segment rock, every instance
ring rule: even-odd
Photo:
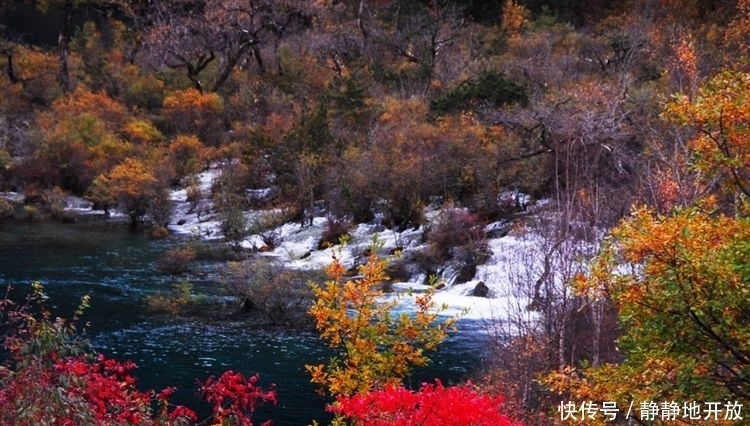
[[[485,233],[485,237],[489,239],[505,237],[511,231],[513,226],[512,222],[508,221],[499,221],[491,223],[485,227],[484,231]]]
[[[487,298],[489,295],[489,289],[487,285],[482,281],[479,281],[472,291],[472,295],[476,297],[482,297]]]

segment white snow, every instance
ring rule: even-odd
[[[23,201],[25,196],[23,194],[16,192],[0,192],[0,198],[2,198],[10,202],[14,202],[16,203],[21,202]]]
[[[528,311],[530,283],[535,282],[541,274],[543,257],[541,248],[542,240],[533,230],[512,230],[508,235],[488,239],[492,257],[484,264],[479,266],[474,279],[466,283],[449,285],[435,292],[434,301],[445,308],[442,314],[475,320],[500,321],[506,320],[512,315],[517,319],[523,317],[533,320],[534,313]],[[348,267],[352,267],[365,260],[361,254],[376,241],[381,245],[381,252],[385,255],[397,248],[412,250],[421,248],[423,228],[409,230],[399,233],[374,224],[360,224],[350,231],[350,237],[346,244],[320,250],[316,248],[327,221],[326,217],[315,217],[309,227],[296,223],[287,223],[273,230],[278,244],[269,250],[261,250],[259,254],[279,262],[289,268],[304,269],[321,269],[327,267],[334,255]],[[209,200],[212,183],[219,173],[218,169],[211,169],[198,175],[202,199],[196,207],[187,202],[186,190],[175,190],[170,196],[175,205],[173,223],[168,227],[173,233],[191,235],[212,239],[221,238],[218,218],[212,213]],[[416,275],[407,282],[394,283],[395,294],[387,295],[391,299],[396,298],[403,309],[412,309],[415,295],[426,290],[424,275]],[[260,249],[265,245],[260,235],[255,234],[242,241],[242,247]],[[491,292],[488,298],[471,296],[474,288],[480,281],[485,283]],[[263,211],[246,212],[249,223],[259,218]],[[488,225],[487,230],[509,227],[507,223],[499,222]],[[514,200],[527,201],[523,194],[513,194]],[[436,217],[437,212],[431,211],[426,213],[427,219]]]
[[[506,236],[490,238],[488,242],[492,254],[489,260],[478,268],[475,277],[470,282],[452,285],[449,275],[441,277],[446,286],[436,291],[433,300],[444,309],[441,314],[475,320],[501,321],[508,320],[510,316],[532,320],[534,315],[527,308],[530,302],[529,289],[541,274],[543,257],[542,238],[532,230],[513,229]],[[264,236],[257,234],[248,236],[240,245],[248,249],[258,249],[259,254],[280,263],[289,268],[316,270],[325,268],[335,255],[346,267],[354,267],[366,261],[364,252],[376,242],[382,256],[390,256],[397,248],[406,252],[423,248],[424,227],[397,232],[376,224],[359,224],[350,231],[347,243],[324,249],[317,248],[328,218],[316,216],[308,227],[297,223],[286,223],[268,232],[272,233],[276,243],[274,247],[265,247]],[[211,192],[213,184],[222,171],[217,165],[197,175],[195,181],[200,194],[197,200],[188,200],[188,190],[184,188],[173,190],[168,198],[173,205],[173,216],[168,228],[173,234],[193,236],[204,239],[222,239],[220,221],[211,204]],[[413,310],[415,295],[427,290],[425,275],[416,273],[406,282],[393,283],[394,293],[386,295],[386,299],[397,300],[399,309]],[[67,208],[81,214],[103,214],[103,211],[94,210],[87,200],[71,197],[66,200]],[[518,193],[508,193],[499,195],[500,202],[526,204],[530,202],[528,196]],[[258,210],[245,212],[249,225],[279,212]],[[511,227],[508,222],[495,222],[485,228],[489,235],[501,235]],[[472,296],[473,290],[480,281],[489,288],[489,298]],[[250,198],[269,194],[270,189],[247,190]],[[431,208],[424,213],[427,220],[434,220],[441,211]],[[1,193],[2,197],[11,200],[19,199],[20,195],[15,193]],[[544,204],[543,200],[535,204],[537,209]],[[123,215],[111,211],[115,217]]]
[[[173,204],[172,222],[167,227],[169,231],[178,234],[195,236],[207,239],[218,239],[222,238],[219,226],[220,222],[212,211],[210,200],[211,188],[215,179],[219,176],[220,172],[218,168],[213,167],[197,175],[197,186],[200,192],[200,197],[196,202],[192,203],[187,200],[188,196],[186,188],[175,190],[170,193],[170,200]]]

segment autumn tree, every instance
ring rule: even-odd
[[[204,155],[205,147],[196,136],[178,135],[168,146],[170,161],[175,173],[174,180],[178,183],[182,178],[190,176],[202,170],[204,166]]]
[[[56,186],[80,194],[84,193],[97,175],[106,172],[133,152],[133,146],[123,139],[121,131],[129,116],[127,108],[103,93],[92,92],[82,86],[71,93],[55,101],[49,110],[38,114],[35,121],[39,134],[33,158],[19,165],[21,174],[26,175],[28,180],[46,187]]]
[[[124,12],[128,10],[128,2],[117,0],[43,0],[35,2],[36,6],[41,12],[48,13],[52,11],[58,11],[61,20],[60,24],[57,44],[58,64],[58,74],[57,79],[64,92],[70,92],[76,88],[74,82],[71,78],[70,63],[70,39],[73,34],[74,26],[74,19],[77,13],[87,9],[97,11],[101,13],[111,13],[114,11]]]
[[[696,128],[697,134],[689,144],[694,154],[694,165],[701,173],[707,183],[715,183],[723,193],[731,195],[739,192],[746,201],[750,194],[750,141],[746,120],[750,110],[747,100],[750,89],[750,74],[741,72],[727,70],[718,74],[701,87],[693,99],[685,95],[677,95],[664,112],[665,117],[670,119],[681,125],[688,125]]]
[[[312,382],[320,386],[331,396],[345,395],[350,396],[360,392],[400,385],[413,368],[426,365],[429,360],[427,352],[436,348],[454,324],[456,319],[441,320],[432,300],[432,292],[415,296],[416,308],[414,312],[397,314],[392,311],[396,302],[386,302],[378,299],[382,294],[380,287],[386,279],[385,272],[386,262],[378,258],[374,247],[367,263],[358,268],[362,278],[346,279],[344,266],[335,256],[327,271],[331,279],[321,286],[312,287],[316,301],[309,311],[321,336],[337,353],[325,364],[305,366],[312,376]]]
[[[669,400],[725,401],[748,402],[750,377],[747,317],[750,308],[744,295],[748,290],[748,272],[750,224],[747,217],[746,169],[743,133],[746,125],[737,115],[742,109],[748,88],[744,74],[723,71],[700,88],[693,100],[681,95],[666,107],[664,115],[682,124],[689,124],[697,129],[689,145],[692,156],[684,166],[699,170],[699,184],[714,189],[718,196],[706,195],[690,206],[675,206],[670,213],[658,214],[646,207],[635,208],[632,214],[614,229],[588,274],[581,274],[573,280],[574,289],[594,303],[610,299],[616,308],[624,333],[617,343],[624,356],[623,363],[586,367],[566,366],[546,379],[551,388],[574,400],[615,401],[622,410],[633,401]],[[742,419],[724,417],[725,423],[736,423]]]
[[[647,15],[636,12],[613,14],[593,27],[591,33],[581,33],[543,13],[526,22],[522,36],[502,38],[486,47],[506,64],[504,78],[525,88],[525,108],[490,107],[480,104],[472,109],[483,120],[500,123],[520,140],[522,157],[526,163],[545,163],[547,181],[545,192],[552,195],[559,208],[579,219],[567,218],[568,222],[580,219],[595,226],[609,227],[627,213],[630,203],[639,197],[639,185],[631,184],[643,178],[648,161],[643,158],[645,152],[656,151],[662,140],[660,131],[669,132],[658,121],[659,109],[653,100],[672,91],[662,70],[664,64],[655,45],[660,42],[659,33],[649,24]],[[492,45],[502,46],[502,51],[495,51]]]
[[[223,138],[224,127],[220,116],[224,110],[224,103],[221,97],[216,93],[204,93],[191,87],[185,90],[180,90],[167,94],[164,99],[162,113],[168,120],[167,128],[172,132],[185,135],[196,135],[202,140],[214,146],[219,145]]]
[[[20,90],[12,94],[12,98],[18,98],[16,102],[26,100],[27,102],[45,105],[49,104],[63,94],[54,72],[56,59],[54,55],[36,46],[28,46],[12,40],[3,41],[0,52],[6,58],[5,73],[10,87],[16,87]]]
[[[681,401],[748,401],[749,354],[746,318],[750,307],[743,295],[747,290],[747,265],[750,254],[747,243],[750,227],[747,220],[712,214],[709,206],[682,209],[670,216],[658,216],[645,209],[636,210],[630,218],[612,232],[614,238],[598,259],[589,277],[576,280],[577,288],[593,299],[604,297],[611,298],[617,307],[625,334],[617,342],[626,357],[622,364],[607,364],[583,369],[565,368],[548,378],[550,386],[573,400],[616,401],[621,410],[626,410],[630,401],[672,400]],[[635,266],[631,272],[624,272],[621,262]]]
[[[155,177],[153,172],[143,162],[133,158],[128,158],[113,168],[108,173],[100,175],[94,180],[89,196],[92,200],[103,206],[115,206],[122,210],[130,218],[131,224],[135,225],[142,221],[148,216],[156,226],[166,226],[169,218],[168,212],[163,212],[160,207],[168,204],[165,186]]]
[[[343,151],[336,181],[337,186],[331,188],[331,200],[346,212],[355,212],[358,217],[367,217],[366,213],[383,212],[386,223],[395,227],[405,227],[422,223],[423,207],[433,201],[438,200],[459,202],[488,216],[497,215],[497,193],[506,188],[522,188],[532,192],[540,187],[537,173],[544,164],[507,161],[512,158],[523,156],[516,137],[500,126],[486,125],[471,113],[459,113],[442,116],[430,122],[428,108],[424,100],[415,98],[405,99],[390,97],[383,101],[383,109],[376,119],[368,136],[368,143],[364,146],[350,145]]]

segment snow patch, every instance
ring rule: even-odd
[[[541,237],[531,231],[521,232],[512,230],[511,224],[503,221],[489,224],[485,229],[492,254],[489,260],[478,268],[474,279],[465,283],[450,285],[436,291],[434,298],[437,305],[444,308],[442,315],[452,316],[459,315],[470,320],[507,321],[510,315],[534,317],[527,309],[531,301],[522,288],[539,278],[543,258],[540,254]],[[316,248],[328,220],[324,217],[313,217],[311,226],[303,226],[298,223],[286,223],[272,230],[276,240],[276,246],[259,251],[260,255],[294,269],[319,270],[329,265],[334,256],[348,268],[353,268],[366,261],[365,252],[376,241],[385,257],[398,250],[408,251],[422,249],[424,227],[397,232],[376,224],[359,224],[350,231],[347,243],[326,249]],[[167,228],[174,233],[197,236],[210,239],[222,238],[218,220],[212,210],[209,199],[211,187],[220,170],[213,168],[202,173],[198,177],[202,200],[191,204],[184,189],[173,191],[170,197],[175,206],[173,223]],[[414,309],[416,295],[427,290],[425,274],[416,274],[407,282],[393,283],[394,293],[386,295],[385,299],[398,300],[399,309]],[[260,234],[249,235],[241,244],[243,248],[262,249],[266,244]],[[501,194],[503,201],[528,205],[531,201],[523,193]],[[475,287],[481,281],[489,288],[489,298],[472,296]],[[249,223],[258,220],[263,211],[246,212]],[[426,211],[427,220],[437,217],[439,211]],[[256,190],[251,194],[263,196],[266,190]]]
[[[7,200],[9,202],[15,203],[19,203],[23,201],[25,197],[23,194],[16,192],[0,192],[0,198]]]

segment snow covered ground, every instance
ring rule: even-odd
[[[444,307],[443,314],[451,316],[461,314],[462,318],[474,320],[507,320],[510,315],[517,317],[531,315],[526,308],[529,304],[528,284],[537,280],[542,271],[541,237],[532,231],[517,229],[504,236],[488,239],[491,256],[485,264],[479,266],[474,279],[464,283],[453,284],[450,272],[440,278],[446,285],[435,293],[434,301]],[[298,223],[286,223],[273,230],[277,244],[272,249],[259,251],[261,255],[280,263],[289,268],[304,269],[322,269],[330,263],[334,255],[350,268],[364,261],[362,253],[376,241],[380,244],[381,252],[386,256],[396,248],[401,248],[405,251],[421,249],[423,242],[423,227],[399,233],[376,224],[359,224],[351,232],[347,244],[319,250],[317,246],[327,221],[326,217],[314,217],[310,226],[302,226]],[[171,191],[170,199],[173,204],[173,216],[168,228],[171,233],[206,239],[221,239],[220,222],[210,203],[211,187],[219,172],[213,168],[198,175],[198,185],[201,195],[197,202],[189,202],[186,188]],[[413,294],[427,290],[425,275],[416,274],[407,281],[393,283],[394,293],[387,297],[397,298],[400,308],[409,309],[414,302]],[[104,213],[91,210],[91,205],[84,200],[70,198],[67,208],[81,214]],[[264,245],[262,235],[250,235],[241,243],[243,247],[261,249]],[[252,223],[271,213],[267,211],[245,211],[248,223]],[[471,294],[480,281],[489,288],[489,297],[476,297]],[[508,225],[499,222],[488,225],[487,230]],[[437,210],[426,213],[428,219],[437,215]]]
[[[518,230],[502,237],[489,239],[489,244],[492,254],[489,260],[478,268],[476,276],[469,282],[454,285],[450,283],[435,293],[436,304],[448,307],[442,312],[446,315],[462,314],[463,318],[478,320],[503,320],[509,315],[525,311],[530,301],[526,295],[518,291],[519,283],[537,278],[540,261],[537,236],[532,233]],[[314,217],[311,226],[302,226],[298,223],[287,223],[273,230],[278,243],[271,249],[260,253],[290,268],[307,269],[321,269],[330,263],[334,253],[346,266],[354,266],[363,260],[361,255],[376,239],[382,246],[382,253],[387,253],[398,246],[410,251],[420,248],[422,241],[422,228],[415,230],[411,229],[398,233],[375,224],[359,224],[350,233],[350,237],[346,245],[318,250],[317,245],[327,220],[323,217]],[[172,233],[195,236],[208,239],[222,238],[218,219],[204,200],[192,205],[187,200],[187,192],[183,189],[172,192],[171,199],[175,204],[172,222],[168,228]],[[425,290],[425,275],[416,275],[406,282],[400,282],[393,284],[401,307],[408,309],[414,297],[407,294]],[[210,170],[199,175],[200,189],[203,197],[209,197],[212,182],[218,172]],[[242,244],[246,248],[261,248],[264,244],[261,236],[256,234],[248,237]],[[489,298],[472,296],[473,289],[481,280],[489,289]],[[264,212],[254,211],[245,213],[249,223],[258,219]],[[441,277],[446,282],[452,277]],[[489,224],[490,228],[500,224]]]

